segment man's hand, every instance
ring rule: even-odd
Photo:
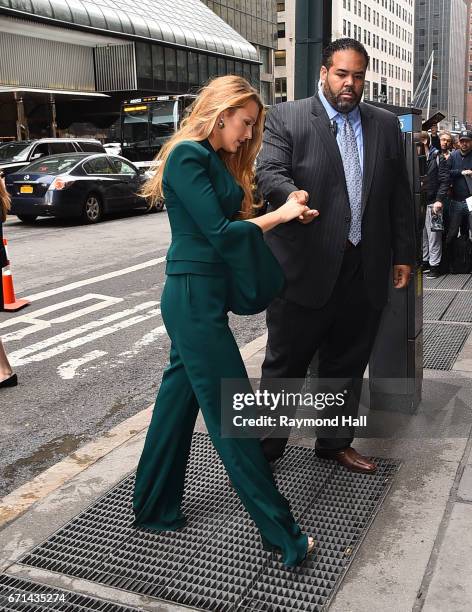
[[[287,202],[293,199],[299,204],[304,205],[306,205],[308,201],[309,197],[309,195],[306,191],[302,190],[298,190],[291,193],[287,199]]]
[[[434,214],[437,214],[442,211],[443,207],[443,206],[442,202],[438,201],[436,201],[433,205],[432,210]]]
[[[468,169],[462,171],[462,175],[467,176],[471,175],[472,174],[472,170]]]
[[[412,269],[411,265],[393,265],[393,281],[395,289],[401,289],[407,287],[409,282]]]

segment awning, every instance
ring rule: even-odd
[[[18,87],[0,86],[0,94],[5,93],[30,93],[49,94],[60,95],[86,97],[103,97],[101,98],[111,97],[106,94],[96,92],[82,91],[57,90],[49,89],[44,89],[25,87]]]
[[[90,31],[123,35],[129,39],[145,39],[226,56],[259,64],[258,52],[250,43],[218,16],[200,0],[110,0],[95,2],[89,0],[4,0],[0,0],[0,13],[26,17],[55,25],[73,26]]]

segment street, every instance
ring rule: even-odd
[[[8,241],[16,294],[31,299],[31,305],[16,313],[0,313],[0,333],[19,381],[19,387],[2,390],[1,403],[2,418],[0,488],[2,496],[28,481],[84,444],[101,436],[113,426],[150,405],[154,400],[168,358],[169,342],[160,313],[160,298],[165,278],[165,254],[170,241],[168,218],[165,211],[158,214],[135,213],[111,217],[97,225],[85,226],[72,222],[41,218],[32,226],[26,226],[11,215],[3,228]],[[230,322],[239,346],[244,345],[265,332],[264,313],[253,317],[230,316]]]

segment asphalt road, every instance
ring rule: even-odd
[[[1,427],[0,440],[0,496],[5,495],[89,441],[98,438],[118,423],[153,403],[168,357],[169,343],[160,314],[160,298],[165,278],[165,255],[171,239],[166,211],[156,214],[137,213],[117,216],[95,226],[84,226],[74,222],[41,219],[33,226],[26,226],[13,217],[8,218],[4,228],[8,243],[17,297],[31,296],[31,305],[17,313],[0,313],[0,334],[21,382],[16,389],[1,389],[0,402]],[[230,323],[239,346],[243,346],[265,332],[264,314],[251,317],[230,316]]]

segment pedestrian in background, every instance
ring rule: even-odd
[[[446,241],[447,247],[451,252],[452,272],[461,273],[466,273],[470,271],[471,259],[470,231],[472,227],[472,213],[469,209],[466,200],[472,193],[472,130],[462,130],[459,135],[460,149],[452,152],[447,162],[449,177],[452,186],[449,219],[449,226]],[[458,240],[459,228],[461,233],[460,240]]]
[[[441,155],[439,150],[431,144],[431,136],[424,130],[421,134],[421,140],[424,146],[427,163],[426,187],[427,191],[427,205],[423,235],[423,270],[428,278],[436,278],[441,275],[440,268],[442,254],[443,214],[444,203],[449,187],[449,180],[447,162]]]
[[[438,133],[438,125],[434,123],[431,127],[431,145],[438,150],[440,149],[440,137]]]
[[[3,176],[0,179],[0,269],[6,266],[8,262],[4,245],[3,244],[3,223],[6,219],[10,206],[10,198],[5,188]],[[17,375],[13,373],[11,366],[9,362],[1,340],[0,338],[0,388],[17,386]],[[4,309],[3,297],[2,282],[0,278],[0,311]]]
[[[451,133],[447,131],[441,131],[439,138],[440,144],[440,153],[443,158],[447,160],[454,148],[453,145],[453,139]]]

